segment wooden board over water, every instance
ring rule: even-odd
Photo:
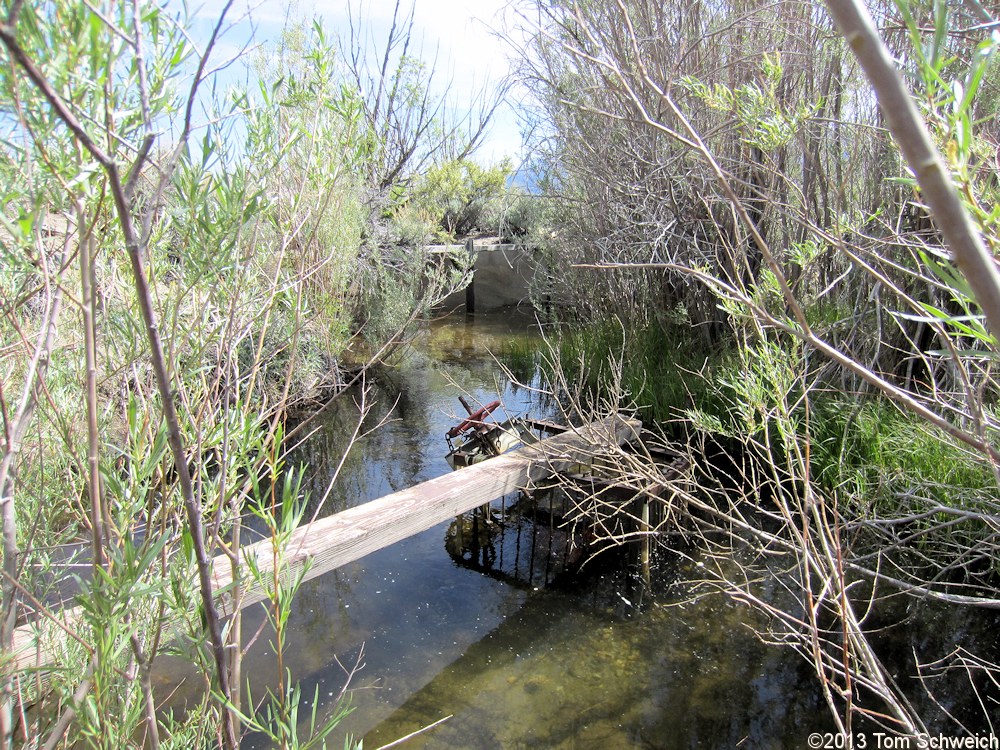
[[[578,462],[595,448],[621,444],[638,433],[640,422],[614,416],[430,480],[303,526],[294,533],[287,546],[286,559],[293,574],[307,564],[306,579],[313,578],[422,531],[509,493],[522,489]],[[270,540],[243,549],[243,558],[255,557],[262,571],[270,569],[272,554]],[[248,588],[237,608],[229,595],[223,598],[223,607],[225,614],[263,599],[263,592]],[[221,561],[215,572],[216,590],[221,592],[231,586],[230,564]]]
[[[302,526],[293,533],[286,547],[284,575],[297,577],[306,566],[305,579],[314,578],[516,490],[522,489],[580,461],[595,449],[623,443],[638,436],[641,425],[638,420],[626,419],[616,415],[543,440],[537,443],[439,477]],[[17,628],[14,641],[15,671],[49,666],[58,657],[60,633],[38,642],[35,624]],[[227,616],[266,597],[258,585],[249,585],[238,598],[233,595],[231,568],[228,556],[218,556],[213,561],[213,584],[223,613]],[[270,539],[241,549],[241,558],[255,560],[262,574],[273,569],[273,553]],[[61,619],[71,631],[80,614],[78,608],[63,611]]]

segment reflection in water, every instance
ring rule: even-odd
[[[455,564],[516,586],[534,589],[552,584],[565,573],[575,570],[584,558],[579,536],[563,526],[556,524],[551,516],[539,513],[537,504],[522,492],[502,498],[491,505],[462,515],[449,524],[445,537],[445,548]]]
[[[809,733],[831,729],[810,665],[791,650],[764,646],[753,633],[754,613],[719,596],[690,597],[691,563],[662,554],[654,573],[654,598],[626,565],[586,568],[581,578],[560,577],[568,549],[564,532],[511,497],[494,502],[488,510],[443,524],[305,584],[295,601],[286,663],[309,697],[317,685],[324,700],[336,695],[345,681],[345,669],[363,648],[365,667],[352,683],[353,712],[340,728],[373,749],[450,715],[447,722],[410,742],[407,747],[496,748],[539,747],[576,748],[803,747]],[[549,408],[533,391],[500,380],[490,354],[512,338],[529,338],[528,322],[510,315],[447,318],[430,324],[410,357],[372,389],[368,427],[389,416],[388,425],[365,438],[346,459],[322,513],[335,512],[448,472],[444,434],[464,413],[456,397],[464,393],[481,406],[500,395],[510,415],[528,413],[545,419]],[[290,460],[303,465],[314,506],[327,489],[357,415],[349,399],[342,398],[312,437]],[[276,680],[265,633],[250,651],[244,669],[255,681],[254,696]],[[253,634],[262,618],[250,609],[243,633]]]

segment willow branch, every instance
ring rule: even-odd
[[[1000,271],[963,205],[912,98],[906,88],[869,12],[859,0],[825,0],[828,10],[859,62],[876,94],[887,125],[913,172],[946,243],[951,249],[955,263],[968,281],[994,335],[1000,337]]]
[[[150,348],[149,354],[161,403],[169,444],[177,473],[197,564],[204,618],[216,666],[219,691],[227,702],[231,696],[221,623],[213,597],[211,581],[211,562],[206,551],[200,503],[194,494],[192,478],[188,465],[173,391],[144,260],[146,253],[145,236],[136,231],[132,203],[126,191],[117,162],[102,150],[75,116],[38,67],[18,43],[13,24],[0,24],[0,39],[15,63],[31,81],[52,107],[57,117],[69,128],[77,142],[100,163],[107,177],[131,267],[135,289]],[[238,743],[233,716],[226,710],[223,717],[224,742],[228,750],[236,750]],[[191,109],[198,78],[190,94],[186,115],[184,137],[189,133]],[[205,64],[204,58],[199,67],[199,75]]]

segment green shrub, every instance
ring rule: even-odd
[[[415,221],[426,222],[439,241],[449,242],[477,231],[499,233],[507,181],[512,171],[509,159],[488,168],[468,159],[450,161],[433,166],[417,180],[405,204],[399,209],[397,221],[407,227]]]

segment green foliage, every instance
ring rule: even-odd
[[[245,164],[253,184],[261,185],[261,212],[265,219],[253,241],[269,249],[260,255],[264,273],[303,279],[303,304],[326,333],[331,355],[336,355],[346,342],[351,314],[348,288],[354,279],[365,218],[357,175],[371,149],[362,121],[362,105],[355,89],[346,84],[335,67],[336,51],[318,22],[308,30],[303,23],[287,28],[278,46],[260,53],[256,61],[259,77],[257,95],[248,124]],[[241,102],[251,102],[249,96],[242,96]]]
[[[128,746],[135,728],[142,725],[145,714],[145,702],[139,681],[120,679],[119,675],[127,670],[136,658],[135,644],[148,643],[157,636],[163,618],[173,615],[172,586],[192,574],[185,564],[176,561],[168,567],[161,563],[161,555],[169,540],[169,534],[157,533],[138,543],[126,538],[121,544],[110,548],[109,569],[95,568],[93,579],[85,582],[78,579],[81,591],[77,599],[87,641],[94,651],[91,674],[94,685],[79,708],[78,735],[84,746],[94,748],[117,748]],[[69,683],[59,687],[66,690]]]
[[[584,402],[595,403],[616,385],[627,402],[621,406],[637,408],[643,420],[664,424],[674,422],[689,409],[700,409],[714,414],[719,403],[709,385],[710,377],[725,363],[727,355],[724,350],[707,350],[690,328],[678,323],[655,324],[636,330],[627,330],[613,322],[562,334],[558,339],[556,352],[559,366],[571,388],[582,392]]]
[[[854,510],[868,517],[896,513],[900,498],[916,496],[933,500],[947,506],[971,510],[978,508],[995,490],[995,479],[989,468],[982,460],[916,417],[902,412],[890,403],[876,398],[853,401],[835,396],[814,399],[810,420],[813,474],[828,490],[835,490],[858,506]]]
[[[529,383],[543,362],[542,354],[538,342],[524,338],[514,338],[505,341],[496,353],[497,358],[511,373],[519,383]]]
[[[270,645],[277,658],[281,677],[277,691],[268,690],[263,701],[255,700],[248,690],[247,703],[255,708],[251,714],[240,713],[241,719],[249,729],[263,734],[277,747],[286,750],[307,750],[326,746],[326,739],[350,712],[350,708],[342,698],[324,720],[319,721],[319,686],[315,690],[311,700],[312,708],[304,736],[300,736],[302,696],[300,687],[283,665],[292,602],[308,571],[308,561],[296,568],[287,557],[287,549],[293,533],[301,522],[308,498],[301,490],[301,472],[289,471],[279,474],[280,464],[275,455],[270,463],[270,473],[265,482],[255,480],[249,509],[254,516],[263,523],[271,542],[272,553],[266,568],[258,558],[247,558],[248,579],[264,592],[266,615],[274,635]]]
[[[718,378],[718,384],[731,401],[730,421],[737,435],[753,436],[775,427],[785,442],[801,427],[793,408],[801,393],[805,364],[801,357],[801,349],[796,340],[779,340],[764,340],[753,343],[744,343],[740,350],[738,363],[725,369]]]
[[[542,234],[545,230],[544,225],[547,215],[545,202],[542,196],[514,191],[509,207],[504,213],[500,229],[500,236],[507,240],[522,241],[530,247],[540,247],[543,241]]]
[[[387,248],[370,248],[374,260],[362,266],[361,293],[357,326],[367,341],[377,345],[400,336],[417,315],[426,311],[437,297],[439,287],[432,275],[428,275],[430,266],[423,250],[396,246]]]
[[[243,502],[262,475],[276,482],[281,476],[281,420],[288,408],[331,382],[357,313],[358,279],[380,256],[364,257],[365,191],[358,178],[374,147],[361,122],[362,100],[337,72],[334,51],[320,26],[291,28],[272,58],[261,57],[259,85],[223,101],[206,88],[200,101],[211,115],[197,130],[197,142],[156,144],[153,133],[177,134],[195,49],[183,19],[167,18],[158,5],[50,3],[24,6],[16,26],[19,42],[128,184],[126,216],[138,227],[158,335],[164,351],[184,448],[208,542],[239,528]],[[204,615],[192,559],[195,532],[188,526],[150,362],[150,345],[121,225],[109,195],[108,171],[99,167],[15,63],[0,69],[0,107],[8,127],[0,154],[0,369],[3,420],[8,426],[26,380],[45,312],[57,289],[66,289],[55,347],[39,387],[35,420],[15,451],[11,487],[26,566],[18,584],[42,599],[67,570],[45,545],[73,542],[91,527],[92,508],[105,506],[104,567],[95,564],[92,581],[81,581],[79,642],[71,640],[51,685],[65,706],[88,676],[92,684],[68,729],[67,745],[123,748],[158,728],[162,747],[206,747],[216,734],[221,708],[207,699],[182,721],[148,711],[167,698],[161,687],[143,681],[155,660],[167,652],[182,655],[209,681],[217,669],[206,647]],[[83,335],[79,304],[81,275],[91,278],[97,290],[94,313],[98,394],[96,431],[87,424]],[[249,724],[295,715],[299,693],[289,680],[288,691],[276,697],[280,713],[246,717]],[[89,497],[88,437],[97,435],[98,497]],[[50,716],[44,711],[22,730],[32,738],[47,733]],[[282,516],[272,530],[279,547],[298,516]],[[79,248],[85,234],[92,239],[93,265],[81,269]],[[310,746],[285,724],[272,730]],[[148,148],[156,163],[130,167]],[[285,608],[294,586],[274,593]],[[314,727],[329,734],[340,714]]]
[[[790,143],[804,124],[821,108],[823,102],[801,103],[791,111],[787,107],[777,93],[784,74],[779,50],[763,54],[761,65],[761,82],[748,84],[734,88],[721,83],[707,84],[691,76],[685,76],[680,79],[681,86],[713,109],[732,114],[740,128],[743,141],[768,153]]]
[[[952,13],[944,0],[935,0],[931,10],[934,32],[928,35],[918,21],[916,10],[908,0],[895,0],[911,40],[910,53],[912,57],[909,73],[919,86],[918,102],[951,172],[953,180],[969,214],[978,225],[985,240],[994,252],[1000,251],[1000,212],[996,200],[1000,190],[1000,182],[997,178],[996,143],[988,135],[992,129],[988,126],[1000,113],[1000,91],[996,86],[996,72],[1000,67],[1000,31],[994,30],[974,46],[966,63],[949,33]],[[908,184],[915,185],[915,180],[907,179]]]
[[[412,221],[414,217],[430,226],[439,241],[451,242],[476,230],[499,233],[507,192],[507,182],[512,172],[512,166],[509,159],[485,168],[469,158],[450,161],[433,166],[417,179],[406,202],[399,210],[396,221]]]

